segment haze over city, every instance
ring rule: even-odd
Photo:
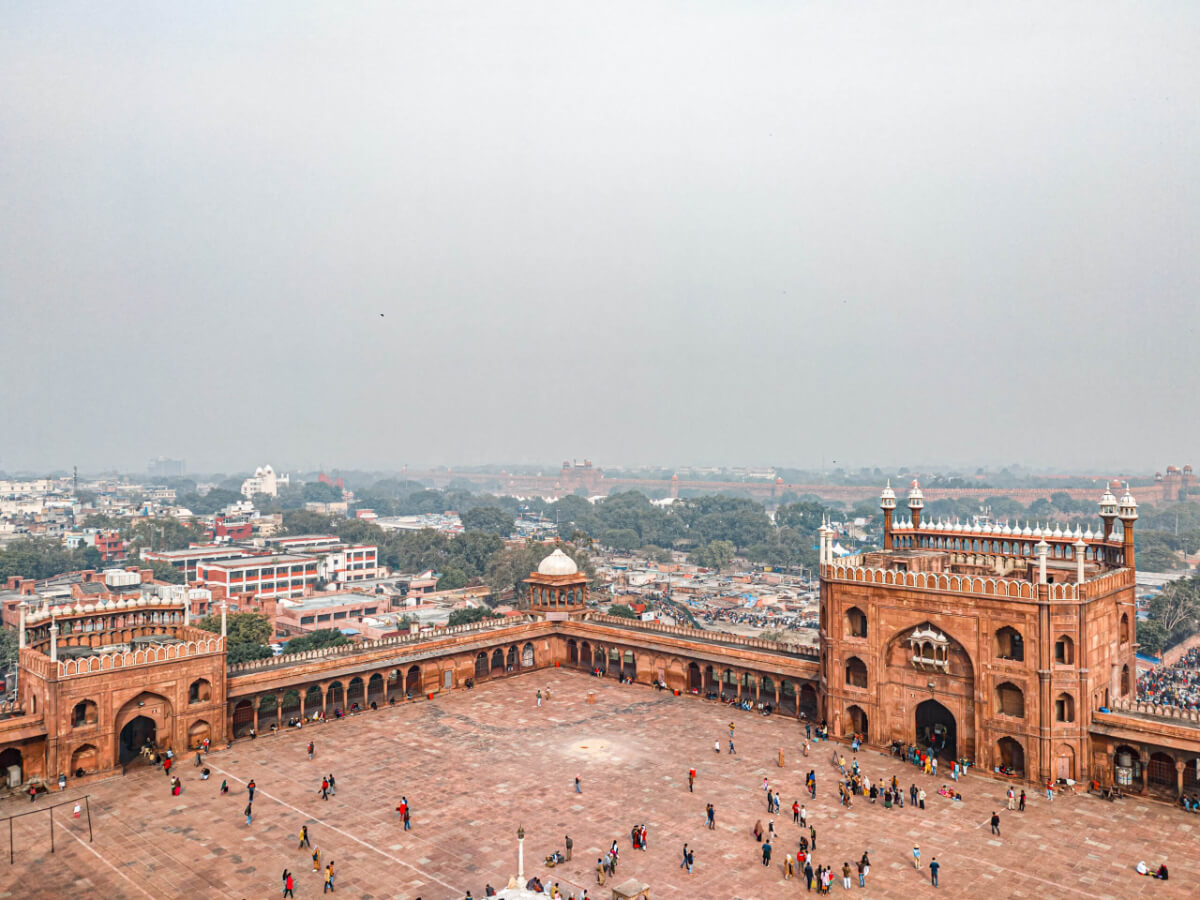
[[[258,464],[396,469],[405,463],[546,463],[586,454],[604,464],[766,464],[808,467],[915,462],[1145,470],[1190,459],[1200,433],[1194,402],[1200,215],[1200,69],[1195,65],[1196,4],[873,4],[439,3],[289,4],[8,4],[0,15],[0,160],[6,211],[0,222],[0,304],[6,339],[0,359],[0,470],[141,468],[152,454],[186,458],[192,471],[244,471]]]

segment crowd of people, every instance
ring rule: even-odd
[[[1137,694],[1140,701],[1192,710],[1200,709],[1200,648],[1193,648],[1175,663],[1169,666],[1160,666],[1149,672],[1139,676],[1137,680]]]

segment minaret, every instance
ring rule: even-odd
[[[893,543],[892,532],[894,511],[896,507],[896,497],[888,479],[887,483],[881,494],[880,502],[883,515],[883,550],[893,550]]]
[[[1136,501],[1130,491],[1128,483],[1126,483],[1124,495],[1121,497],[1118,515],[1123,525],[1124,557],[1124,566],[1130,569],[1135,569],[1134,532],[1134,523],[1138,517]]]
[[[56,620],[53,619],[49,631],[50,637],[49,654],[51,663],[57,662],[57,640],[59,629]]]
[[[924,504],[923,495],[920,489],[919,481],[915,479],[911,482],[911,487],[908,499],[908,505],[912,519],[912,527],[918,530],[921,526],[921,515]]]
[[[27,602],[22,600],[19,605],[19,648],[25,648],[27,644],[26,631],[26,620]]]
[[[1099,502],[1100,515],[1104,522],[1103,541],[1111,540],[1114,519],[1117,515],[1117,501],[1110,488],[1110,483],[1106,482],[1105,490]]]
[[[1082,584],[1085,579],[1085,565],[1087,545],[1081,538],[1073,544],[1077,566],[1077,584]]]
[[[227,637],[227,607],[228,605],[227,600],[222,600],[221,607],[221,637]]]
[[[1050,545],[1043,539],[1035,547],[1036,552],[1038,559],[1038,583],[1043,585],[1047,583],[1046,567],[1046,561]]]

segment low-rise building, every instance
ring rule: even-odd
[[[209,586],[221,586],[230,594],[254,594],[266,597],[293,597],[312,591],[319,581],[318,560],[312,557],[282,554],[277,554],[201,563],[197,564],[197,579]]]

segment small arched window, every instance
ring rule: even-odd
[[[850,657],[845,664],[845,682],[847,686],[862,688],[866,688],[868,683],[868,677],[867,668],[864,662],[857,657]]]
[[[846,627],[848,637],[865,638],[868,636],[867,627],[867,619],[865,614],[859,607],[851,607],[846,614]]]
[[[1000,715],[1004,715],[1023,718],[1025,713],[1024,695],[1021,689],[1016,685],[1010,682],[1003,682],[996,688],[996,703],[997,711]]]
[[[1072,665],[1074,656],[1073,645],[1073,641],[1070,637],[1063,635],[1058,638],[1055,644],[1055,662],[1062,665]]]
[[[76,704],[72,713],[72,727],[81,727],[95,724],[98,720],[97,706],[93,701],[85,700]]]
[[[1055,701],[1056,721],[1065,723],[1074,722],[1075,716],[1074,699],[1069,693],[1061,693]]]
[[[1119,627],[1119,640],[1121,644],[1125,644],[1129,642],[1130,638],[1130,620],[1128,612],[1122,612]]]

